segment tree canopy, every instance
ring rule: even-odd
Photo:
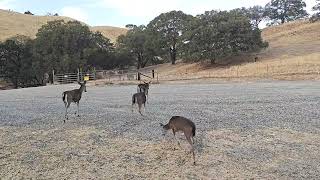
[[[35,49],[35,54],[36,58],[42,62],[44,71],[49,71],[53,69],[57,72],[64,72],[75,71],[79,68],[85,69],[88,68],[87,64],[88,58],[91,54],[100,50],[107,53],[112,51],[113,44],[99,32],[94,33],[89,30],[89,27],[83,25],[79,22],[75,21],[64,22],[63,20],[58,20],[49,22],[45,25],[41,27],[36,35],[36,38],[34,43]]]
[[[272,22],[271,21],[271,25],[276,24],[281,24],[306,17],[309,15],[305,9],[306,7],[306,3],[302,0],[271,0],[266,6],[266,14]]]
[[[313,7],[312,8],[313,12],[314,10],[315,12],[310,19],[312,23],[313,22],[318,21],[320,20],[320,0],[316,0],[317,4]]]
[[[24,36],[16,36],[11,38],[0,44],[0,56],[1,64],[2,68],[0,73],[3,74],[6,79],[12,82],[15,88],[20,87],[27,87],[32,84],[36,84],[40,85],[42,80],[37,78],[37,72],[34,71],[32,61],[32,41],[28,38]]]
[[[192,22],[192,21],[194,17],[186,14],[181,11],[172,11],[170,12],[161,14],[152,20],[147,26],[149,30],[153,33],[154,38],[158,38],[158,44],[159,48],[163,49],[167,49],[167,52],[169,52],[170,58],[172,64],[175,64],[178,52],[178,48],[182,43],[182,38],[181,40],[182,34],[184,34],[188,29],[189,25],[188,23]]]
[[[243,14],[238,11],[208,11],[203,14],[199,15],[196,23],[194,23],[192,30],[186,34],[186,40],[184,45],[185,53],[185,58],[192,60],[209,60],[213,63],[215,63],[217,59],[221,59],[223,58],[237,55],[241,53],[245,53],[257,51],[267,46],[267,43],[263,42],[261,37],[261,33],[259,29],[253,27],[250,23],[250,19]]]

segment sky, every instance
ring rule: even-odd
[[[162,13],[171,11],[172,10],[181,10],[185,13],[193,15],[201,14],[206,11],[215,10],[229,10],[241,7],[248,7],[256,5],[264,5],[270,0],[67,0],[49,0],[0,0],[0,9],[8,9],[22,13],[29,10],[36,15],[45,15],[48,13],[58,13],[59,15],[66,16],[82,21],[91,26],[100,26],[104,25],[120,27],[125,27],[126,24],[146,25],[154,18]],[[310,13],[311,7],[315,5],[316,0],[304,0],[307,4],[307,9]]]

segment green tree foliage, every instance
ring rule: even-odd
[[[311,22],[319,21],[320,19],[320,0],[316,0],[317,4],[312,8],[313,12],[314,10],[315,12],[310,19]]]
[[[250,7],[247,12],[248,17],[250,18],[251,22],[252,23],[254,27],[258,28],[258,27],[261,22],[266,16],[266,12],[264,7],[260,6],[252,6],[254,7]]]
[[[186,33],[184,37],[184,55],[187,60],[197,61],[204,60],[209,60],[215,64],[217,59],[222,59],[226,57],[237,55],[241,53],[255,52],[267,46],[267,43],[262,41],[260,30],[252,26],[248,17],[247,17],[242,13],[238,11],[208,11],[203,14],[198,16],[196,20],[192,24],[191,30]]]
[[[105,57],[109,57],[108,53],[112,50],[112,43],[99,32],[95,33],[91,32],[87,26],[83,25],[79,22],[75,21],[64,22],[63,20],[55,20],[57,21],[52,21],[41,27],[38,32],[34,44],[35,53],[35,57],[39,62],[40,66],[44,72],[49,72],[53,69],[57,72],[75,72],[78,68],[87,69],[87,65],[88,57],[93,55],[89,53],[106,53]]]
[[[118,37],[117,42],[117,49],[118,51],[128,55],[129,53],[135,60],[136,58],[136,63],[135,63],[138,69],[144,67],[153,59],[156,54],[156,50],[154,50],[155,42],[154,44],[153,38],[147,30],[145,26],[141,25],[142,26],[130,25],[130,29],[127,33],[126,35],[122,35]]]
[[[268,18],[272,21],[270,25],[279,24],[279,23],[284,24],[282,23],[288,22],[306,17],[309,15],[305,9],[306,7],[306,3],[302,0],[272,0],[265,7]]]
[[[158,48],[157,49],[167,50],[168,53],[169,51],[170,59],[172,64],[175,64],[177,57],[178,53],[179,55],[178,47],[182,45],[182,34],[186,32],[188,30],[189,24],[192,20],[194,16],[188,15],[186,14],[181,11],[172,11],[170,12],[161,14],[154,19],[147,25],[149,31],[153,33],[153,38],[157,38],[157,44]]]
[[[40,78],[37,73],[33,67],[32,56],[32,41],[24,36],[17,36],[12,38],[0,44],[0,49],[1,71],[0,73],[3,74],[6,79],[10,81],[14,84],[15,88],[22,87],[26,87],[36,85],[43,85],[43,76]]]

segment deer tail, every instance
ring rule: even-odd
[[[196,131],[196,127],[194,127],[192,128],[193,138],[195,135]]]
[[[137,103],[135,101],[136,99],[134,94],[132,97],[132,104],[133,104]]]
[[[63,102],[65,102],[66,92],[63,92],[62,94],[62,98]]]

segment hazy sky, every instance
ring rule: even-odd
[[[0,9],[10,9],[19,12],[24,12],[28,10],[37,15],[44,15],[48,13],[58,13],[59,15],[68,16],[86,23],[92,26],[105,25],[123,27],[127,24],[134,24],[138,25],[142,24],[146,24],[161,13],[173,10],[181,10],[185,13],[195,15],[203,13],[204,11],[216,9],[224,10],[228,10],[240,7],[249,7],[255,5],[264,5],[270,0],[68,0],[70,1],[62,0],[0,0]],[[306,0],[308,11],[314,5],[316,0]]]

